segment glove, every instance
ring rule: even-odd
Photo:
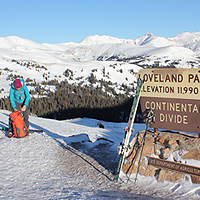
[[[21,108],[21,112],[22,110],[23,112],[26,110],[26,106],[25,105]]]

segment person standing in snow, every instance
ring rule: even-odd
[[[23,114],[25,124],[29,130],[29,124],[28,109],[29,99],[30,95],[27,86],[25,84],[24,80],[20,79],[16,79],[11,85],[10,92],[10,99],[11,105],[13,109],[13,111],[17,111],[17,110],[21,109],[22,114]],[[9,121],[9,130],[12,130],[12,125]]]

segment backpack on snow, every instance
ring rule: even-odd
[[[23,119],[23,117],[20,111],[15,111],[10,114],[10,118],[9,118],[11,121],[12,125],[13,133],[12,137],[21,138],[19,137],[24,137],[29,135],[28,128],[27,128]]]

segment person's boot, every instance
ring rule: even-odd
[[[10,138],[14,135],[13,134],[12,132],[9,132],[7,136]]]

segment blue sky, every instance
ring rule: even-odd
[[[78,43],[86,37],[92,35],[107,35],[120,38],[131,39],[135,39],[146,34],[148,32],[150,32],[157,36],[169,38],[186,31],[191,32],[200,32],[200,0],[130,0],[0,0],[0,37],[13,36],[17,36],[31,40],[38,43],[57,43],[74,42]]]

